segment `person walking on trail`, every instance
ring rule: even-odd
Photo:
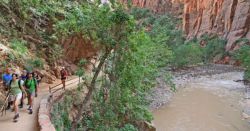
[[[12,79],[11,69],[9,68],[7,68],[6,71],[7,72],[3,74],[2,78],[3,82],[3,86],[6,92],[10,91],[9,90],[9,84]],[[11,98],[8,99],[8,104],[6,110],[10,109],[10,105],[11,106],[13,102]]]
[[[7,92],[8,88],[9,83],[12,79],[11,69],[9,68],[7,68],[6,71],[2,76],[3,84],[3,86]]]
[[[18,104],[22,97],[22,91],[25,95],[26,93],[24,87],[23,88],[24,81],[20,79],[19,81],[18,79],[18,75],[16,74],[12,74],[12,80],[11,80],[9,85],[10,91],[10,92],[13,96],[14,100],[14,110],[15,114],[13,119],[15,123],[16,121],[17,123],[17,120],[19,117]]]
[[[25,70],[23,70],[21,75],[20,77],[24,82],[27,78],[27,71]]]
[[[20,75],[20,80],[25,81],[26,81],[27,77],[27,71],[25,70],[23,70],[21,76]],[[21,103],[20,101],[19,108],[23,108],[24,98],[25,98],[25,94],[22,94]]]
[[[34,72],[33,73],[33,78],[35,78],[37,82],[37,85],[35,89],[35,97],[39,96],[38,95],[37,91],[38,92],[39,85],[41,81],[42,78],[40,77],[36,71]]]
[[[28,73],[27,75],[28,77],[25,82],[25,84],[24,84],[27,91],[28,99],[29,109],[28,107],[29,113],[30,114],[34,113],[33,112],[32,107],[33,109],[33,103],[35,94],[35,90],[37,85],[37,82],[35,78],[33,78],[32,73]]]
[[[62,84],[63,84],[63,88],[65,91],[65,85],[67,77],[67,72],[65,68],[66,67],[62,67],[62,70],[60,71]]]

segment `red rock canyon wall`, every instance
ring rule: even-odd
[[[250,39],[250,0],[132,0],[132,4],[135,6],[148,8],[158,13],[166,12],[170,12],[172,13],[176,11],[182,10],[183,20],[183,29],[187,35],[188,39],[196,36],[198,37],[205,33],[213,33],[217,34],[222,37],[227,39],[228,41],[226,48],[228,50],[232,50],[238,46],[234,45],[236,40],[246,37],[246,38]],[[125,4],[128,0],[120,0]]]
[[[183,28],[189,38],[190,37],[199,36],[205,33],[215,33],[228,40],[226,48],[228,50],[232,50],[236,47],[235,42],[237,40],[244,37],[250,39],[250,0],[185,0],[184,3],[183,24]]]

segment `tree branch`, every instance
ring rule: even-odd
[[[83,101],[79,112],[78,113],[77,117],[73,120],[72,124],[71,131],[74,131],[76,128],[78,122],[81,118],[82,117],[82,113],[86,110],[87,106],[86,106],[89,100],[90,100],[94,90],[95,90],[95,87],[96,81],[101,70],[105,62],[109,55],[111,50],[110,49],[106,49],[105,53],[102,57],[99,64],[98,65],[98,66],[90,84],[90,86],[88,86],[88,92]]]

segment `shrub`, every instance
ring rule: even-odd
[[[62,57],[63,53],[63,47],[62,49],[61,45],[56,44],[52,44],[47,48],[49,48],[48,52],[47,56],[48,54],[48,60],[50,64],[55,64],[57,61],[58,60]]]
[[[155,43],[164,44],[168,45],[168,47],[173,48],[177,47],[178,46],[183,44],[185,40],[182,34],[183,34],[181,30],[177,29],[176,27],[179,21],[177,18],[170,16],[172,15],[166,14],[164,15],[158,16],[154,21],[152,25],[152,29],[149,33],[152,39]]]
[[[70,92],[68,92],[67,91],[65,96],[62,101],[59,102],[54,104],[52,110],[51,117],[52,115],[52,122],[55,126],[56,130],[59,131],[64,130],[69,131],[71,127],[71,120],[69,118],[69,114],[71,106],[73,101],[72,102],[72,97],[68,95],[67,94],[68,93]]]
[[[145,8],[132,8],[131,12],[131,16],[132,15],[136,18],[134,19],[138,19],[136,20],[140,19],[153,16],[153,14],[149,9]]]
[[[36,68],[42,69],[44,64],[42,60],[42,59],[37,58],[32,61],[32,65]]]
[[[183,67],[189,65],[194,65],[202,62],[202,57],[203,53],[201,48],[200,47],[198,43],[192,42],[190,43],[184,44],[179,46],[175,49],[173,50],[174,52],[174,57],[172,62],[174,66],[178,68]]]
[[[233,55],[236,60],[240,61],[243,67],[246,68],[244,75],[244,79],[250,80],[250,45],[243,45],[240,49],[236,51]]]
[[[250,69],[246,69],[244,73],[244,79],[246,80],[250,80]]]
[[[29,71],[32,71],[34,68],[39,69],[43,69],[44,65],[43,67],[44,63],[43,60],[39,58],[34,58],[36,59],[31,59],[27,60],[27,64],[25,65],[25,69]]]
[[[201,37],[200,42],[202,42],[202,41],[206,43],[206,45],[203,51],[204,55],[204,61],[205,63],[210,62],[214,59],[213,58],[219,55],[220,55],[220,59],[221,58],[226,54],[225,48],[226,44],[227,41],[218,37],[219,36],[211,36],[213,37],[206,35],[205,35]]]
[[[138,131],[134,126],[130,124],[126,124],[125,126],[118,130],[121,131]]]
[[[11,48],[17,52],[18,54],[23,55],[27,54],[28,51],[27,46],[27,42],[23,40],[14,39],[12,40],[11,40],[10,44],[10,48]]]
[[[8,56],[6,60],[9,62],[15,62],[17,59],[15,55],[14,56],[13,52],[10,52],[6,55]]]
[[[85,73],[84,66],[87,62],[85,59],[81,59],[78,64],[78,68],[75,73],[79,78],[79,84],[82,76],[83,77]],[[81,88],[80,84],[79,86],[78,84],[79,90]]]

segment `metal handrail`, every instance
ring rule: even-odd
[[[63,87],[59,88],[58,88],[53,91],[53,89],[63,84],[61,83],[58,84],[54,86],[53,87],[49,86],[49,93],[52,94],[53,94],[58,91],[63,89]],[[75,78],[71,78],[73,79],[68,80],[65,82],[66,84],[64,85],[66,86],[70,85],[74,83],[76,82],[74,82],[69,83],[67,84],[66,82],[70,82],[69,81],[76,79]]]

